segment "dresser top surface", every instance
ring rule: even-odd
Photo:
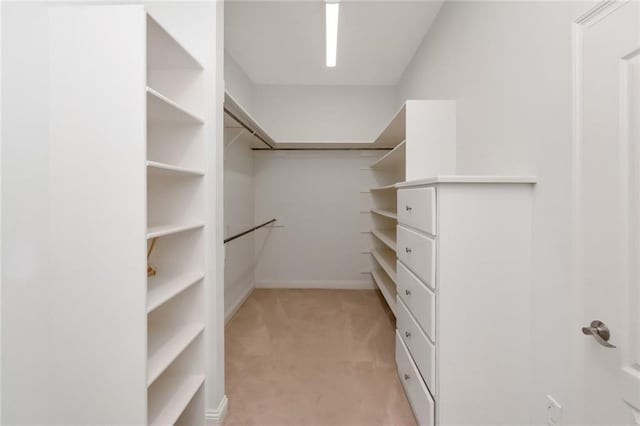
[[[510,176],[488,175],[441,175],[422,179],[403,182],[400,182],[395,185],[396,188],[404,188],[434,184],[451,183],[463,183],[465,184],[474,183],[491,184],[489,183],[502,184],[535,184],[538,179],[534,176]]]

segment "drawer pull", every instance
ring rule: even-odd
[[[407,338],[411,337],[411,333],[407,331],[405,333],[405,337]]]
[[[410,378],[410,375],[405,373],[404,375],[404,379],[407,380],[411,379]]]
[[[409,212],[412,211],[412,207],[407,205],[406,204],[405,209],[408,213]]]
[[[412,252],[412,249],[407,247],[405,248],[405,252],[409,254],[410,253]]]
[[[409,289],[405,289],[405,293],[407,296],[411,295],[411,291]]]

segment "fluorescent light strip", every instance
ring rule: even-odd
[[[325,3],[326,13],[326,67],[336,67],[337,47],[338,27],[339,11],[339,3]]]

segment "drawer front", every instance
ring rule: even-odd
[[[432,235],[436,235],[436,193],[435,188],[431,187],[427,188],[399,189],[397,198],[398,202],[397,208],[399,223],[407,225],[428,233]]]
[[[435,346],[430,342],[425,334],[417,323],[411,316],[408,309],[400,298],[396,306],[396,318],[397,330],[400,335],[402,340],[407,347],[425,382],[430,389],[435,390],[436,381],[435,368]]]
[[[398,295],[407,306],[422,328],[432,341],[436,341],[435,323],[436,301],[436,294],[423,283],[400,262],[397,262],[397,291]]]
[[[430,287],[436,289],[435,271],[436,253],[436,243],[434,239],[420,234],[402,226],[397,226],[397,256],[413,273]]]
[[[396,333],[396,361],[398,373],[404,389],[418,424],[422,426],[432,426],[435,424],[434,405],[433,399],[421,378],[411,358],[407,349],[399,335]]]

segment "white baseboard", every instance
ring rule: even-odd
[[[370,280],[343,280],[339,281],[315,280],[307,280],[275,281],[258,281],[254,284],[256,288],[276,288],[299,289],[332,289],[355,290],[362,290],[375,289],[376,287],[374,283]]]
[[[251,294],[255,287],[256,286],[252,285],[245,290],[234,304],[229,308],[228,312],[225,312],[225,324],[233,317]]]
[[[228,398],[224,395],[219,405],[216,409],[207,409],[205,414],[206,426],[222,426],[223,422],[228,410]]]

